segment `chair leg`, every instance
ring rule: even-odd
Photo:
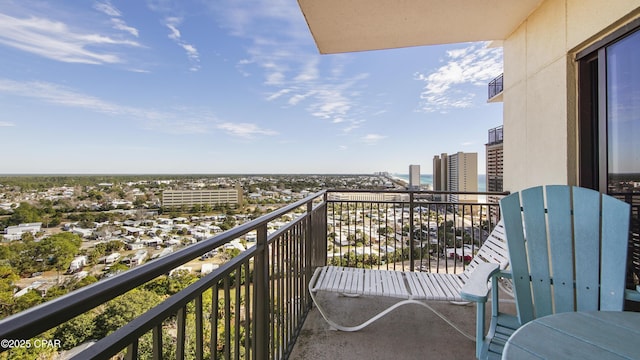
[[[338,324],[330,319],[323,308],[317,300],[316,301],[315,292],[311,291],[310,294],[314,303],[315,303],[318,310],[322,316],[325,320],[333,329],[346,332],[351,332],[358,331],[364,328],[399,307],[406,304],[412,303],[416,303],[421,304],[421,302],[414,300],[404,300],[397,303],[377,314],[368,320],[358,325],[352,326],[345,326]]]
[[[400,301],[370,318],[370,319],[358,325],[352,326],[345,326],[338,324],[330,319],[327,315],[325,311],[316,299],[315,295],[315,291],[309,291],[312,299],[321,315],[330,326],[332,328],[336,330],[347,332],[359,331],[379,319],[401,306],[409,304],[417,304],[427,308],[464,336],[470,340],[475,341],[475,337],[468,334],[458,327],[438,311],[423,301],[421,301],[410,299]]]

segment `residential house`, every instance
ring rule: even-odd
[[[68,269],[69,274],[70,273],[74,273],[80,271],[83,267],[87,265],[88,261],[87,256],[82,255],[76,257],[72,260]]]
[[[10,239],[17,238],[14,240],[19,240],[23,233],[30,233],[34,235],[41,230],[42,223],[25,223],[13,226],[9,226],[5,228],[5,238]]]
[[[132,267],[140,265],[146,260],[148,256],[148,252],[145,250],[138,250],[134,256],[129,259],[129,265]]]

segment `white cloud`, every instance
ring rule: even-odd
[[[121,16],[121,12],[110,3],[110,1],[105,1],[107,2],[98,2],[94,4],[94,8],[99,11],[100,11],[109,16],[115,17],[119,17]]]
[[[98,112],[112,114],[120,114],[131,111],[123,107],[101,100],[97,98],[79,93],[65,87],[50,83],[34,81],[28,82],[20,82],[4,79],[0,79],[0,93],[5,93],[42,100],[48,103],[72,107],[88,109]]]
[[[314,94],[314,91],[312,91],[305,94],[296,94],[290,97],[288,102],[287,103],[292,106],[298,105],[297,104],[313,94]]]
[[[166,27],[170,29],[170,34],[168,35],[170,39],[174,40],[179,41],[181,37],[181,33],[177,27],[181,21],[179,18],[173,17],[171,17],[166,19]]]
[[[104,35],[92,33],[84,33],[71,29],[64,23],[36,17],[22,18],[17,18],[0,13],[0,43],[18,49],[61,62],[95,64],[118,63],[124,62],[118,55],[109,52],[105,49],[100,50],[104,45],[113,46],[125,46],[136,47],[141,46],[135,40],[117,39]]]
[[[386,138],[387,138],[387,136],[376,134],[368,134],[361,138],[361,141],[370,144],[374,144]]]
[[[246,57],[237,62],[236,67],[245,76],[260,75],[264,80],[263,84],[267,89],[265,93],[265,100],[281,103],[284,107],[303,107],[312,116],[327,120],[331,123],[345,123],[347,130],[361,125],[355,113],[363,108],[359,104],[361,96],[355,88],[362,86],[368,74],[362,74],[348,78],[343,77],[344,63],[350,59],[347,55],[338,55],[323,58],[317,51],[310,36],[307,25],[296,3],[286,0],[256,0],[248,2],[228,0],[220,0],[209,4],[220,25],[232,35],[249,41]]]
[[[365,121],[366,120],[354,120],[352,119],[345,124],[347,124],[342,130],[343,133],[349,133],[354,130],[360,128],[361,126]]]
[[[294,78],[294,82],[308,82],[316,80],[319,76],[319,72],[318,68],[319,58],[316,56],[311,56],[302,66],[302,71]]]
[[[199,53],[197,49],[194,45],[188,43],[183,40],[180,30],[178,28],[182,21],[182,19],[175,17],[169,17],[165,19],[165,25],[170,31],[168,37],[172,40],[185,51],[190,61],[191,65],[190,70],[193,71],[198,71],[200,68],[200,58]]]
[[[266,75],[265,85],[271,85],[275,86],[280,85],[284,85],[285,83],[285,76],[283,73],[279,72],[272,72]]]
[[[21,82],[5,79],[0,79],[0,93],[30,98],[50,104],[73,108],[77,108],[110,115],[118,115],[118,118],[138,121],[140,126],[162,132],[186,134],[195,133],[209,133],[214,127],[213,123],[217,122],[216,117],[200,109],[187,109],[166,110],[162,111],[128,106],[115,103],[82,93],[66,87],[51,83],[34,81],[30,82]]]
[[[129,26],[122,20],[117,18],[114,18],[111,20],[115,29],[127,32],[136,37],[138,37],[139,33],[137,29],[133,27]]]
[[[236,123],[224,122],[226,123],[219,124],[216,128],[223,130],[229,134],[240,137],[249,139],[253,138],[257,135],[266,135],[270,136],[279,134],[275,131],[261,128],[255,124],[245,123]]]
[[[11,127],[15,126],[15,124],[10,122],[4,121],[0,121],[0,127]]]
[[[266,100],[268,101],[272,101],[277,99],[291,92],[291,89],[290,89],[284,88],[286,89],[281,89],[278,91],[268,96],[267,96]]]
[[[450,109],[459,108],[466,108],[472,106],[475,94],[468,87],[469,85],[486,87],[488,81],[502,73],[502,50],[498,48],[489,48],[488,43],[473,43],[464,48],[448,51],[444,65],[429,73],[415,73],[415,79],[425,83],[423,90],[419,97],[422,99],[419,111],[430,112],[438,111],[445,112]]]
[[[138,38],[139,34],[137,29],[128,25],[127,25],[125,21],[121,19],[122,13],[116,7],[112,5],[110,1],[104,2],[98,2],[94,4],[94,8],[99,11],[111,17],[111,21],[113,28],[117,30],[126,32]]]

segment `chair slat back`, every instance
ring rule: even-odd
[[[625,271],[630,208],[628,204],[614,198],[589,189],[556,185],[552,186],[530,188],[503,198],[500,204],[507,238],[519,321],[523,324],[535,318],[559,312],[599,310],[622,310],[624,299]]]
[[[459,276],[465,284],[472,272],[477,268],[478,264],[486,262],[495,263],[499,264],[500,269],[505,269],[509,263],[509,255],[507,245],[506,237],[504,233],[504,225],[501,219],[496,225],[473,258],[469,264],[465,267],[465,271]]]
[[[574,204],[574,237],[575,249],[574,253],[576,273],[575,288],[576,286],[576,311],[593,311],[598,310],[599,297],[600,239],[600,193],[587,189],[579,188],[573,190]],[[626,251],[624,257],[626,260]]]
[[[628,231],[630,224],[630,204],[606,195],[602,200],[602,226],[601,233],[604,240],[601,255],[601,279],[600,302],[600,310],[609,311],[615,311],[623,309],[624,304],[625,278],[627,262],[628,240],[629,236]]]
[[[556,312],[565,312],[574,311],[574,286],[573,282],[575,278],[573,257],[567,254],[573,254],[573,242],[565,239],[572,239],[572,235],[573,227],[571,223],[571,197],[570,188],[566,186],[547,186],[547,202],[548,224],[550,236],[550,241],[552,249],[551,255],[551,259],[554,269],[554,286],[553,299],[555,306]]]

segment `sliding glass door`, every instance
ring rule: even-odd
[[[622,199],[632,204],[632,213],[629,255],[629,266],[628,287],[636,287],[640,278],[640,29],[640,20],[618,31],[577,55],[579,70],[578,99],[579,113],[578,117],[579,139],[579,181],[581,186],[597,189]]]
[[[605,48],[606,49],[607,133],[607,162],[608,174],[607,191],[611,193],[628,192],[640,192],[640,30]]]

